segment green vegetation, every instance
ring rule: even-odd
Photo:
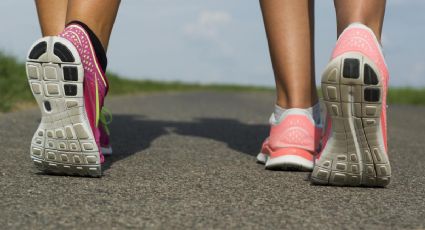
[[[118,76],[112,73],[107,73],[108,79],[110,86],[109,94],[112,95],[133,94],[136,93],[164,91],[197,91],[202,90],[225,91],[272,91],[272,88],[262,87],[250,86],[211,84],[206,85],[190,83],[174,82],[166,82],[147,80],[135,80],[125,79]]]
[[[389,91],[388,96],[388,100],[390,104],[402,104],[421,105],[425,105],[425,88],[417,89],[419,88],[413,88],[405,87],[403,88],[391,88]]]
[[[212,84],[210,85],[194,84],[190,84],[178,82],[164,82],[145,80],[131,80],[122,78],[117,75],[112,73],[108,73],[108,78],[111,86],[110,91],[110,95],[132,94],[150,92],[179,91],[197,91],[202,90],[225,91],[255,91],[272,92],[272,88],[249,86],[227,85]],[[25,75],[25,67],[23,63],[18,62],[15,58],[0,52],[0,112],[5,112],[18,109],[28,105],[33,105],[35,102],[28,86]],[[425,88],[421,89],[411,88],[391,88],[389,94],[388,99],[390,104],[402,104],[425,105]]]
[[[0,112],[8,111],[14,108],[18,104],[31,102],[35,102],[26,80],[25,68],[23,64],[18,62],[15,58],[0,52]]]

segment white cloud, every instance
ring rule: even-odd
[[[230,35],[231,27],[233,20],[232,15],[225,11],[218,11],[202,10],[198,15],[195,21],[187,24],[183,27],[184,33],[188,38],[196,41],[194,46],[198,46],[199,50],[203,50],[204,55],[218,56],[223,57],[232,57],[234,54],[234,48],[230,45],[228,40]]]
[[[188,24],[184,27],[184,33],[194,38],[199,38],[217,41],[215,40],[220,39],[222,29],[226,27],[232,20],[232,16],[228,13],[224,11],[202,11],[195,22]]]

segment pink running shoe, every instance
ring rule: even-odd
[[[282,116],[281,121],[276,121],[273,114],[270,119],[271,129],[269,137],[263,143],[261,151],[257,156],[257,161],[265,164],[266,169],[279,169],[286,170],[309,171],[313,170],[313,160],[315,154],[319,148],[321,133],[321,127],[316,126],[311,114],[302,109],[288,109]]]
[[[34,43],[29,52],[26,67],[28,80],[33,94],[40,108],[42,115],[41,122],[32,140],[30,152],[32,160],[39,169],[47,172],[70,175],[101,177],[101,165],[104,159],[100,150],[98,125],[101,107],[108,88],[107,80],[99,65],[88,35],[80,25],[70,24],[59,36],[47,37],[40,39]]]
[[[391,170],[387,152],[386,100],[388,80],[388,72],[379,43],[371,29],[361,24],[356,23],[347,27],[338,39],[330,61],[322,77],[322,90],[328,114],[328,123],[323,142],[324,146],[315,164],[311,179],[313,183],[329,185],[352,186],[385,186],[390,183]]]

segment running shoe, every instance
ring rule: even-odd
[[[82,27],[72,23],[58,36],[45,37],[36,41],[29,51],[26,66],[27,75],[30,87],[41,111],[41,121],[32,139],[30,151],[31,158],[38,169],[49,173],[84,176],[101,177],[101,164],[105,160],[100,150],[100,132],[98,128],[101,106],[106,95],[108,87],[107,79],[101,69],[88,35]]]
[[[328,115],[326,129],[323,142],[324,146],[316,161],[311,178],[313,183],[317,184],[347,186],[364,186],[383,187],[389,184],[391,175],[391,170],[387,152],[387,137],[386,100],[389,75],[380,44],[371,29],[362,24],[356,23],[347,27],[339,37],[331,59],[322,76],[322,91]]]
[[[321,128],[315,125],[315,123],[310,113],[302,109],[293,108],[285,111],[281,118],[277,121],[272,113],[270,120],[271,128],[269,137],[263,142],[261,151],[257,156],[257,162],[265,164],[266,169],[282,170],[309,171],[313,170],[313,164],[314,156],[319,148],[320,144]]]

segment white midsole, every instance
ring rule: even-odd
[[[265,164],[266,168],[285,166],[300,166],[303,168],[308,169],[312,169],[313,167],[313,161],[308,160],[302,157],[293,155],[289,155],[272,158],[268,157],[268,155],[260,152],[257,156],[257,162]]]
[[[313,169],[313,161],[308,160],[302,157],[293,155],[285,155],[287,156],[282,156],[273,158],[269,158],[265,164],[266,166],[266,168],[271,167],[287,166],[288,165],[296,166],[300,166],[307,169]]]

